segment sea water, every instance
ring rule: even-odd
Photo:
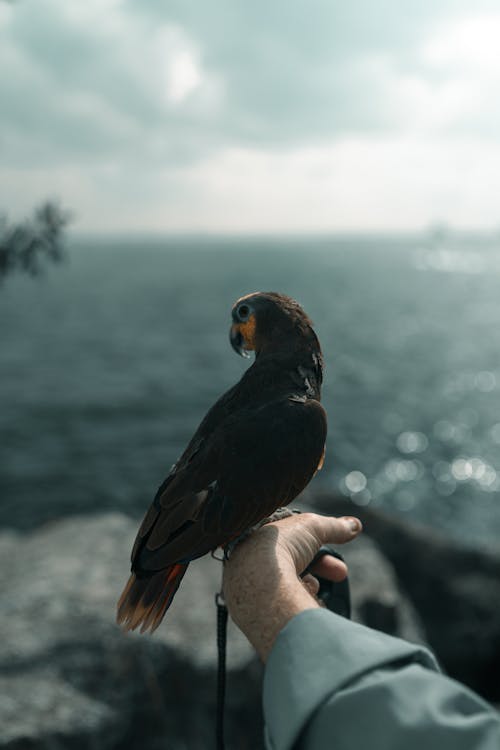
[[[44,278],[9,277],[0,289],[0,525],[27,529],[68,514],[119,510],[138,517],[144,512],[155,491],[213,401],[239,378],[248,363],[231,352],[228,339],[231,305],[238,296],[257,290],[278,290],[297,298],[313,320],[324,351],[326,367],[323,400],[330,420],[325,468],[314,480],[310,490],[330,490],[350,496],[355,504],[373,506],[429,523],[464,543],[499,548],[500,522],[500,238],[494,237],[419,237],[164,238],[71,238],[66,263],[50,268]]]

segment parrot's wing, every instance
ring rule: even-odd
[[[184,458],[163,485],[146,515],[136,540],[132,556],[133,569],[146,571],[157,570],[177,562],[186,562],[230,541],[255,524],[295,498],[312,478],[322,458],[326,436],[326,416],[320,402],[287,396],[252,409],[244,408],[229,416],[206,438],[195,443],[191,455]]]

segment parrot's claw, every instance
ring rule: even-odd
[[[237,537],[228,543],[223,548],[223,560],[226,561],[230,559],[230,557],[237,545],[249,537],[253,533],[265,525],[291,516],[300,512],[300,511],[290,509],[286,507],[282,507],[277,509],[269,516],[263,519],[256,524],[250,527]]]

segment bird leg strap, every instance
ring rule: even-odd
[[[245,530],[244,532],[226,544],[223,548],[223,560],[227,562],[237,545],[249,537],[253,533],[265,525],[300,513],[300,510],[293,510],[286,507],[280,507],[269,516],[261,520],[261,521]]]
[[[218,656],[217,667],[217,687],[216,710],[216,750],[224,750],[225,746],[224,739],[224,717],[226,682],[226,657],[227,627],[228,611],[221,588],[221,592],[217,593],[215,597],[215,601],[217,610],[217,652]]]

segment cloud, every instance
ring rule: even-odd
[[[436,211],[454,221],[452,206],[467,204],[459,220],[494,221],[488,186],[473,182],[485,208],[470,209],[470,193],[454,165],[496,183],[488,153],[496,155],[500,129],[498,36],[500,24],[497,1],[481,0],[472,12],[466,0],[423,0],[341,3],[337,0],[275,1],[220,0],[216,6],[187,0],[159,1],[103,0],[69,3],[58,0],[22,0],[12,5],[0,4],[0,67],[10,74],[1,76],[3,170],[0,174],[15,209],[22,210],[49,192],[60,192],[86,225],[107,228],[126,222],[168,228],[250,226],[275,227],[277,221],[294,224],[315,227],[366,226],[387,226],[392,214],[374,201],[374,194],[399,204],[401,186],[413,197],[414,207],[393,212],[394,223],[419,224]],[[306,197],[314,195],[316,205],[310,207]]]
[[[500,49],[498,42],[500,35],[500,11],[472,13],[466,14],[438,28],[422,47],[421,55],[423,68],[428,71],[428,76],[441,82],[435,85],[436,99],[439,95],[438,110],[447,110],[450,116],[444,121],[450,131],[469,135],[473,134],[496,141],[500,132],[500,100],[498,96],[500,85]]]
[[[186,157],[191,150],[195,159],[197,152],[193,128],[203,117],[209,120],[217,97],[217,85],[198,67],[196,48],[185,33],[173,24],[154,25],[151,21],[142,23],[124,13],[119,3],[105,3],[105,9],[92,3],[75,11],[75,5],[49,0],[41,0],[35,5],[30,2],[21,3],[10,11],[10,17],[1,30],[0,61],[3,70],[14,70],[13,77],[3,76],[0,85],[0,95],[7,104],[2,124],[2,136],[8,141],[11,158],[29,159],[31,163],[65,162],[76,160],[126,158],[130,152],[143,159],[175,161]],[[195,99],[188,96],[196,89]]]
[[[500,191],[500,174],[496,168],[500,158],[500,144],[478,144],[473,140],[451,139],[445,144],[436,141],[423,143],[413,136],[360,136],[341,138],[332,146],[312,146],[295,149],[291,152],[252,148],[229,148],[183,169],[174,182],[190,200],[165,201],[162,206],[150,204],[149,224],[158,231],[166,225],[175,230],[218,231],[289,231],[327,232],[331,230],[352,231],[367,229],[385,231],[424,227],[433,221],[444,221],[463,229],[483,226],[498,216],[498,195]],[[156,196],[164,195],[160,179]],[[164,172],[163,180],[171,176]]]
[[[447,125],[452,113],[457,120],[461,113],[454,102],[460,95],[458,79],[474,79],[476,73],[474,53],[470,55],[471,66],[455,65],[454,71],[445,71],[427,52],[438,44],[450,44],[458,34],[454,48],[459,51],[470,30],[478,46],[486,47],[496,56],[496,33],[485,31],[498,12],[496,2],[480,2],[471,16],[470,3],[459,0],[409,1],[403,5],[394,0],[364,1],[349,4],[326,0],[265,3],[261,0],[250,3],[221,0],[215,9],[189,0],[178,0],[168,4],[171,20],[187,30],[200,48],[204,64],[224,85],[225,96],[218,124],[226,139],[235,144],[272,145],[277,148],[314,141],[325,141],[345,133],[398,132],[420,124],[427,129]],[[154,0],[143,6],[128,0],[128,8],[161,20],[165,13],[164,3]],[[468,132],[481,132],[484,119],[469,117],[467,121]],[[482,99],[481,109],[490,109],[492,100]],[[429,110],[441,109],[441,102],[445,111],[433,118]]]

